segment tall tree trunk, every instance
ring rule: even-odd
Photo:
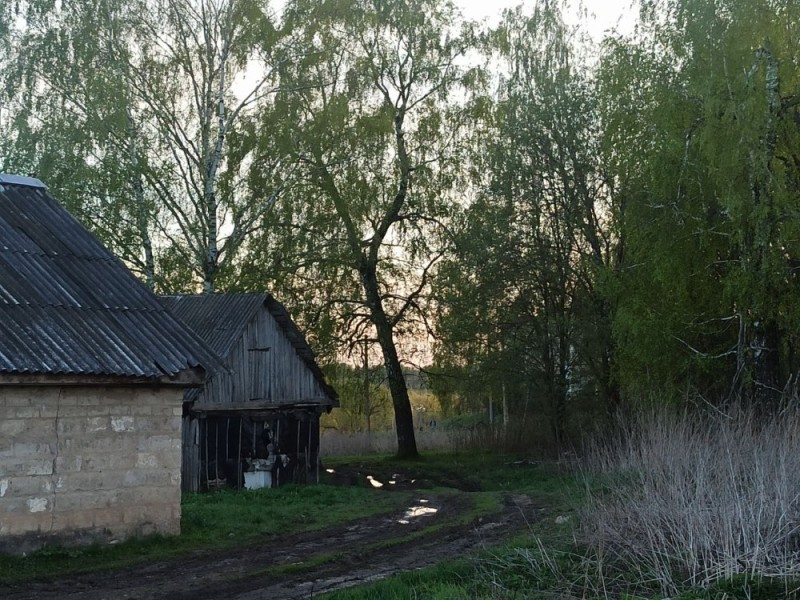
[[[363,358],[364,384],[364,405],[366,421],[368,447],[371,451],[372,446],[371,433],[371,403],[369,365],[369,358],[368,354],[369,350],[368,341],[365,337],[364,343]]]
[[[217,232],[217,205],[215,192],[211,191],[206,193],[206,204],[208,227],[206,242],[206,254],[203,261],[203,292],[206,294],[212,294],[215,290],[215,278],[218,265]],[[214,184],[209,183],[207,188]]]
[[[379,344],[381,348],[394,409],[398,446],[398,458],[418,458],[418,452],[416,444],[412,411],[408,391],[402,370],[393,336],[393,329],[385,312],[380,294],[377,277],[376,264],[372,261],[362,260],[358,270],[370,312],[372,322],[376,329]]]
[[[505,381],[503,381],[501,385],[502,401],[503,423],[504,430],[508,428],[509,420],[509,415]]]
[[[767,280],[765,292],[770,293],[771,282],[769,277],[771,247],[776,221],[772,185],[773,175],[771,166],[775,156],[777,145],[777,125],[780,107],[780,83],[778,62],[769,50],[763,47],[756,50],[756,60],[751,75],[762,60],[765,65],[765,87],[767,106],[764,135],[760,138],[764,148],[759,156],[755,150],[750,151],[750,182],[753,211],[745,238],[744,259],[743,264],[748,266],[754,279]],[[781,392],[779,381],[780,375],[780,344],[781,330],[775,318],[762,308],[753,307],[750,312],[752,339],[749,340],[752,384],[749,396],[759,406],[769,410],[777,401]],[[754,210],[761,205],[766,205],[766,215],[759,217]]]
[[[225,92],[227,88],[227,61],[229,57],[231,30],[226,30],[219,56],[218,77],[216,95],[217,115],[216,136],[213,147],[210,151],[210,118],[208,122],[209,131],[204,137],[207,156],[206,175],[204,186],[204,208],[206,212],[207,235],[206,240],[206,253],[203,264],[204,293],[209,294],[215,292],[215,280],[219,265],[219,255],[218,238],[219,224],[218,220],[217,181],[220,166],[223,158],[224,145],[228,126],[226,114],[226,103]],[[209,99],[212,92],[209,88]]]
[[[129,105],[126,110],[128,128],[129,156],[132,171],[130,183],[134,193],[137,228],[141,241],[144,254],[144,274],[146,284],[149,290],[154,291],[155,287],[155,266],[152,242],[148,231],[149,219],[144,193],[144,189],[138,145],[138,131],[135,118]]]

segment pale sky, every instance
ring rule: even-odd
[[[637,9],[632,6],[634,0],[583,0],[583,10],[587,15],[580,15],[578,9],[574,8],[566,14],[568,22],[576,24],[583,20],[587,30],[597,42],[601,41],[605,34],[614,28],[623,33],[629,33],[634,25]],[[534,0],[455,0],[456,5],[460,7],[465,17],[469,19],[480,20],[486,19],[490,24],[496,24],[499,20],[503,10],[517,6],[521,3],[526,7],[530,7],[535,4]],[[578,2],[572,2],[575,6]]]

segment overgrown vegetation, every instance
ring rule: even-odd
[[[397,473],[413,472],[422,487],[438,486],[433,494],[468,495],[470,508],[458,516],[465,524],[498,512],[503,494],[529,495],[539,514],[515,539],[474,556],[329,595],[339,600],[392,598],[599,599],[647,600],[668,597],[684,600],[773,600],[800,597],[797,536],[800,519],[800,474],[794,457],[800,449],[800,410],[786,409],[780,419],[743,410],[723,414],[713,411],[700,417],[659,412],[628,425],[614,443],[606,441],[593,448],[586,463],[541,461],[493,452],[433,453],[414,463],[387,456],[329,458],[332,479],[342,465],[359,476],[345,487],[295,486],[252,492],[225,491],[185,497],[182,537],[135,540],[114,546],[47,550],[25,558],[0,558],[0,583],[91,569],[113,568],[203,549],[224,549],[293,532],[306,531],[406,506],[408,494],[370,488],[367,474],[386,483]],[[271,567],[269,572],[286,575],[341,560],[346,547],[288,567]],[[373,540],[374,551],[436,532],[433,528],[386,540]]]
[[[605,442],[588,454],[592,472],[605,475],[607,483],[593,494],[583,514],[582,525],[586,540],[611,568],[628,570],[639,581],[655,581],[664,595],[676,595],[687,586],[708,589],[722,581],[747,578],[783,581],[797,577],[800,543],[800,412],[794,404],[779,413],[762,415],[751,409],[676,415],[661,410],[638,418],[616,443]]]
[[[554,486],[549,494],[529,469],[497,468],[483,471],[480,460],[468,462],[490,488],[527,491],[544,509],[544,518],[512,543],[468,560],[397,577],[365,588],[331,594],[337,600],[422,597],[437,599],[469,597],[507,599],[636,599],[669,598],[713,600],[800,598],[800,536],[800,469],[796,457],[800,449],[800,414],[795,401],[777,414],[739,406],[725,411],[714,409],[677,414],[661,409],[620,424],[614,441],[605,436],[587,451],[583,468],[568,470],[584,482],[582,488],[568,477],[548,479]]]
[[[467,21],[450,1],[290,0],[277,10],[264,0],[151,0],[54,3],[44,0],[21,0],[0,8],[0,170],[39,175],[68,207],[155,289],[162,292],[270,290],[283,299],[325,362],[358,366],[340,387],[362,403],[341,419],[344,430],[395,422],[399,453],[414,456],[416,416],[403,373],[409,362],[424,366],[443,417],[484,411],[527,426],[544,421],[554,443],[564,449],[587,425],[653,396],[676,403],[699,396],[712,403],[739,397],[771,403],[800,368],[797,310],[800,83],[797,64],[800,12],[794,0],[640,0],[637,27],[626,35],[609,33],[599,47],[566,17],[566,2],[543,2],[507,11],[493,29]]]

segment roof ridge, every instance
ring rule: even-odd
[[[67,257],[76,258],[89,261],[97,261],[116,262],[119,260],[115,255],[103,256],[80,254],[73,252],[69,253],[50,253],[42,251],[33,251],[22,249],[13,249],[3,245],[0,241],[0,252],[8,254],[17,254],[35,256],[47,257],[51,258],[56,257]]]
[[[46,190],[47,186],[40,180],[36,178],[12,174],[0,173],[0,185],[15,185],[42,189]]]
[[[118,306],[103,307],[97,306],[91,306],[56,303],[18,302],[5,302],[0,298],[0,305],[7,307],[28,306],[53,308],[60,309],[86,311],[105,311],[122,310],[134,312],[169,312],[169,310],[160,305],[156,305],[144,307]]]

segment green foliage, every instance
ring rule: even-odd
[[[274,62],[286,60],[291,50],[282,46],[265,2],[258,0],[227,0],[217,3],[206,0],[59,3],[34,0],[22,3],[11,35],[10,58],[1,65],[0,81],[9,94],[0,117],[0,127],[5,125],[3,169],[39,176],[58,198],[154,288],[164,291],[192,291],[199,281],[212,290],[215,282],[237,258],[247,237],[278,194],[290,167],[265,138],[255,147],[251,126],[256,109],[262,122],[272,117],[270,95],[274,81]],[[263,70],[263,79],[253,84],[234,83],[249,68]]]
[[[794,353],[797,312],[786,309],[796,301],[795,266],[798,180],[796,102],[798,81],[796,67],[797,4],[764,0],[719,3],[702,0],[674,0],[657,10],[645,3],[641,37],[607,42],[599,77],[607,161],[612,167],[619,198],[617,220],[624,251],[624,268],[618,272],[615,334],[619,351],[620,377],[631,392],[642,394],[657,387],[681,394],[693,389],[710,398],[742,393],[756,398],[771,388],[781,388],[797,367]]]
[[[547,416],[557,443],[561,442],[584,389],[608,404],[612,401],[610,364],[610,315],[603,296],[598,292],[594,279],[608,268],[611,258],[612,241],[605,217],[611,199],[604,187],[604,175],[598,152],[598,128],[591,76],[579,65],[581,47],[574,43],[557,5],[542,5],[526,15],[519,9],[509,12],[491,37],[492,47],[506,77],[501,79],[481,146],[474,148],[475,179],[480,191],[467,210],[454,252],[440,267],[437,364],[442,376],[435,386],[442,399],[457,393],[466,410],[475,409],[466,391],[478,391],[497,402],[504,396],[517,416],[523,415],[528,407]]]
[[[291,298],[299,317],[314,331],[325,349],[332,340],[341,354],[356,340],[375,337],[373,309],[369,308],[359,269],[370,264],[376,271],[382,307],[400,335],[420,331],[428,288],[428,264],[447,244],[445,226],[454,204],[449,194],[458,175],[466,108],[451,101],[465,90],[471,72],[458,64],[471,44],[467,33],[459,31],[457,10],[449,3],[419,1],[392,3],[342,2],[292,2],[286,7],[285,22],[296,44],[306,50],[301,59],[282,64],[280,77],[285,91],[277,95],[276,104],[288,119],[278,128],[270,126],[278,145],[301,163],[301,176],[272,213],[266,215],[240,273],[245,282],[270,280],[282,297]]]
[[[323,428],[334,428],[342,432],[383,431],[391,427],[391,401],[388,390],[383,384],[384,373],[381,367],[372,367],[366,371],[343,364],[336,364],[325,369],[326,377],[329,382],[338,392],[340,404],[339,408],[328,415],[323,415],[321,423]]]

